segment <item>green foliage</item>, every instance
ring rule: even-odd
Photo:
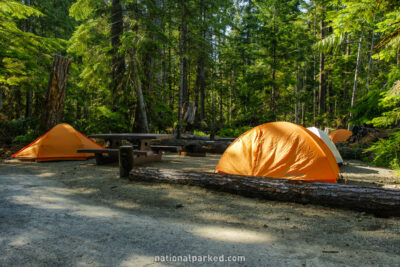
[[[337,35],[336,34],[332,34],[315,43],[313,46],[317,51],[323,52],[338,51],[338,50],[345,41],[345,34],[341,34]]]
[[[383,94],[385,96],[379,101],[379,106],[386,110],[380,116],[375,117],[369,122],[378,127],[391,127],[395,126],[399,124],[400,116],[400,109],[399,105],[400,101],[400,81],[398,81],[390,90]]]
[[[203,136],[209,136],[209,134],[202,131],[196,130],[194,130],[194,135]]]
[[[123,111],[111,111],[107,106],[101,106],[97,108],[95,115],[88,125],[92,126],[86,130],[89,132],[98,132],[102,133],[111,132],[129,132],[129,124],[126,123],[126,114],[123,113]]]
[[[38,132],[32,129],[29,129],[25,134],[16,136],[12,141],[14,143],[23,144],[27,144],[32,142],[36,139],[37,139],[39,135]]]
[[[390,167],[396,169],[400,169],[400,132],[398,129],[396,132],[389,135],[389,138],[380,140],[373,144],[367,151],[373,152],[374,156],[373,163],[379,166]]]
[[[254,127],[248,126],[243,126],[241,127],[237,127],[225,128],[221,129],[218,136],[223,137],[238,137],[247,131],[253,128]]]
[[[346,127],[349,122],[349,111],[353,114],[352,124],[370,123],[377,127],[399,128],[400,111],[398,53],[400,45],[399,5],[392,1],[364,0],[314,0],[306,1],[216,0],[186,1],[120,0],[123,10],[121,17],[115,17],[115,1],[83,0],[50,0],[32,1],[32,7],[27,5],[30,1],[0,0],[0,110],[3,120],[0,124],[2,133],[9,142],[26,142],[35,136],[36,125],[27,125],[28,107],[32,104],[33,114],[32,119],[38,119],[45,100],[52,55],[59,54],[74,58],[69,73],[65,102],[64,120],[84,133],[115,132],[130,132],[140,130],[143,123],[139,100],[143,96],[150,132],[163,132],[173,129],[177,124],[180,88],[187,77],[186,101],[194,101],[197,107],[195,126],[205,132],[215,131],[226,137],[237,137],[250,128],[266,122],[282,120],[323,127]],[[381,164],[397,165],[389,159],[396,153],[389,149],[397,144],[397,135],[392,135],[386,140],[381,140],[374,148],[380,156],[375,160]],[[350,110],[358,46],[361,34],[363,37],[357,90],[355,94],[355,107]],[[324,100],[319,95],[319,77],[326,78]],[[116,35],[111,33],[121,18],[123,31]],[[182,39],[182,20],[187,30],[185,44]],[[318,102],[326,102],[326,112],[318,110]],[[321,58],[325,61],[320,68]],[[325,30],[321,34],[321,24]]]
[[[351,110],[353,113],[353,118],[351,122],[354,125],[360,125],[368,123],[373,123],[374,118],[380,115],[385,110],[384,106],[380,105],[380,100],[384,94],[377,90],[373,90],[375,91],[370,91],[367,95],[358,100],[357,104]]]
[[[38,135],[36,131],[37,120],[31,118],[28,119],[16,119],[8,121],[0,119],[0,142],[9,143],[13,142],[17,142],[24,143],[33,141]]]

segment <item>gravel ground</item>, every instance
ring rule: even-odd
[[[80,162],[25,163],[14,161],[0,162],[0,252],[0,266],[61,266],[65,265],[104,266],[130,266],[195,265],[187,262],[154,262],[155,256],[204,255],[245,256],[246,261],[241,263],[223,262],[201,262],[205,265],[276,266],[400,266],[400,218],[378,218],[364,213],[316,206],[251,199],[194,187],[131,182],[119,179],[117,165],[96,166],[91,160]],[[398,188],[400,182],[391,170],[372,167],[357,161],[349,161],[342,168],[344,182]],[[205,158],[189,158],[167,155],[162,162],[150,166],[213,171],[220,155],[209,155]]]

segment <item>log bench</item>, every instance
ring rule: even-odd
[[[113,148],[105,148],[103,149],[79,149],[78,148],[77,153],[91,153],[95,154],[96,164],[99,165],[103,165],[105,164],[117,162],[118,160],[119,149]],[[157,154],[155,154],[151,151],[137,150],[133,150],[134,160],[133,166],[134,165],[139,165],[149,161],[154,161],[161,160],[161,157]]]

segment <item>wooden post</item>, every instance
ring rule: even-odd
[[[121,146],[119,149],[119,164],[120,174],[120,178],[125,178],[129,176],[129,172],[132,170],[133,166],[133,146]]]

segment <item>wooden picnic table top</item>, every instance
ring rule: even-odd
[[[125,139],[129,140],[130,139],[139,139],[137,140],[144,139],[170,139],[174,138],[174,135],[170,134],[162,134],[142,133],[109,133],[107,134],[95,134],[89,135],[90,138],[109,139],[118,139],[120,140]]]

